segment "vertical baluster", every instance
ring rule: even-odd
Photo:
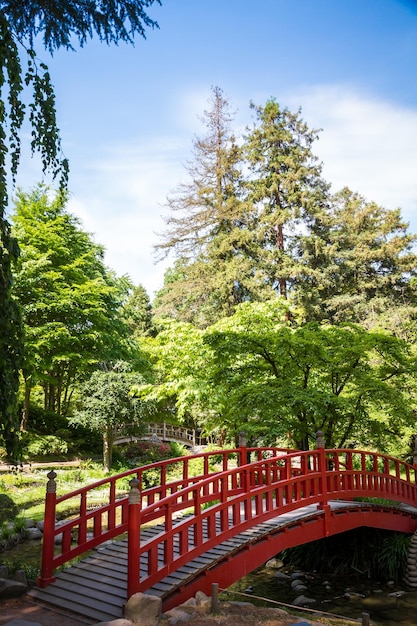
[[[109,502],[110,508],[108,512],[108,530],[115,528],[116,524],[116,510],[115,506],[116,498],[116,481],[112,479],[110,483],[109,498]]]

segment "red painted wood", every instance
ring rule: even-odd
[[[37,584],[47,586],[53,579],[53,572],[56,567],[109,539],[128,531],[129,540],[128,596],[138,590],[144,591],[192,559],[243,531],[279,515],[313,503],[323,511],[320,522],[305,524],[302,533],[291,531],[292,542],[303,543],[354,527],[361,515],[353,510],[347,515],[332,515],[328,501],[340,499],[347,501],[360,497],[378,497],[417,506],[416,468],[392,457],[367,451],[319,448],[311,451],[291,451],[274,448],[246,448],[211,452],[157,463],[107,478],[56,499],[55,494],[48,493],[46,501],[44,547],[41,576]],[[127,496],[121,497],[118,485],[128,477],[137,478],[143,485],[148,470],[159,471],[160,482],[158,486],[143,490],[138,503],[129,505]],[[388,509],[379,515],[370,514],[369,505],[365,512],[375,527],[410,528],[417,523],[405,522],[394,510]],[[59,528],[54,524],[57,509],[70,499],[79,501],[78,514]],[[157,519],[164,519],[164,532],[139,546],[140,526]],[[90,505],[97,490],[109,492],[107,505],[90,510]],[[168,482],[168,469],[173,463],[182,465],[181,479]],[[190,460],[202,458],[203,474],[190,477]],[[256,560],[262,560],[267,553],[269,558],[273,544],[256,548]],[[61,553],[53,556],[54,537],[61,531],[63,535]],[[139,558],[147,559],[146,576],[140,580]],[[181,512],[188,514],[174,523],[175,515]],[[92,539],[86,531],[92,524],[94,530]],[[218,466],[219,457],[222,471],[209,469]],[[70,540],[75,533],[77,537],[76,544]],[[214,456],[217,462],[216,466],[211,462]],[[248,457],[255,460],[246,464]],[[244,575],[239,568],[239,577]]]

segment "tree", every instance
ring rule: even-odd
[[[162,235],[157,249],[165,253],[172,251],[179,255],[173,272],[169,272],[163,289],[156,298],[155,315],[169,313],[184,321],[191,321],[204,327],[223,316],[230,315],[237,304],[249,298],[255,298],[257,293],[264,288],[264,284],[254,271],[254,264],[248,260],[253,246],[252,224],[253,218],[251,207],[245,200],[241,162],[241,151],[231,130],[232,116],[229,103],[219,87],[213,87],[209,110],[204,111],[203,121],[207,129],[207,135],[194,141],[194,159],[187,167],[189,181],[180,185],[168,199],[169,214],[166,219],[167,229]]]
[[[145,289],[141,284],[132,288],[126,300],[123,304],[122,311],[122,315],[124,320],[133,336],[137,338],[144,335],[148,335],[154,333],[152,318],[152,308],[149,297]]]
[[[171,422],[179,422],[191,428],[197,428],[202,426],[215,402],[209,407],[208,398],[214,399],[211,388],[205,375],[206,366],[209,358],[208,349],[203,343],[203,331],[188,323],[170,319],[158,320],[157,326],[158,334],[154,337],[145,337],[140,340],[141,351],[146,355],[152,370],[151,380],[132,388],[132,393],[137,397],[154,403],[157,410],[157,417]]]
[[[248,182],[250,198],[256,209],[256,236],[258,247],[257,269],[264,273],[269,285],[282,297],[287,298],[295,277],[299,269],[294,256],[294,249],[300,235],[300,221],[308,226],[311,216],[322,210],[326,202],[328,186],[321,177],[322,166],[312,151],[312,146],[318,135],[318,131],[310,129],[301,117],[301,110],[293,113],[279,105],[275,99],[271,99],[263,106],[250,105],[256,115],[256,121],[253,128],[247,134],[244,149],[245,156],[250,168],[251,176]]]
[[[65,210],[66,194],[62,192],[51,198],[46,187],[40,185],[29,194],[18,191],[13,218],[13,232],[19,243],[21,254],[15,276],[14,293],[22,309],[25,332],[25,360],[23,366],[26,390],[25,397],[25,420],[28,415],[30,389],[39,382],[44,390],[45,407],[60,413],[67,410],[74,383],[100,362],[120,359],[128,354],[127,329],[121,318],[120,308],[129,286],[124,280],[120,280],[107,270],[103,261],[103,248],[93,242],[90,235],[82,230],[78,219]]]
[[[304,268],[299,274],[295,282],[297,300],[303,305],[308,319],[328,320],[332,323],[347,321],[374,325],[384,312],[406,307],[416,313],[417,299],[413,279],[417,274],[417,255],[413,250],[417,237],[408,232],[408,225],[402,220],[400,210],[388,210],[373,202],[369,202],[362,196],[346,188],[332,196],[327,213],[322,213],[311,227],[311,232],[300,240],[299,255]]]
[[[225,410],[231,421],[236,415],[251,437],[261,437],[264,441],[278,438],[282,441],[290,439],[298,448],[308,449],[318,430],[324,431],[326,447],[354,446],[359,442],[363,445],[384,450],[411,434],[414,424],[413,386],[415,382],[416,363],[406,343],[385,333],[369,332],[355,325],[330,326],[313,322],[295,327],[285,322],[282,306],[277,302],[240,305],[233,316],[214,325],[206,331],[204,339],[214,353],[213,365],[207,369],[212,383],[227,400]]]
[[[22,334],[18,308],[11,293],[12,277],[12,265],[18,255],[16,241],[11,237],[6,215],[8,203],[8,169],[13,182],[18,169],[21,145],[20,133],[28,111],[28,119],[32,129],[31,149],[40,153],[43,171],[50,170],[54,178],[60,175],[60,188],[66,187],[68,175],[68,162],[62,154],[56,117],[54,92],[47,66],[37,58],[33,45],[36,38],[42,34],[44,46],[51,53],[61,47],[72,48],[72,42],[77,39],[81,46],[95,34],[104,42],[132,41],[135,35],[145,36],[145,27],[156,27],[156,23],[149,18],[145,11],[155,0],[106,0],[102,2],[76,3],[69,1],[52,5],[44,0],[0,0],[0,358],[2,374],[0,381],[0,430],[10,454],[16,454],[18,447],[16,433],[18,429],[17,396],[19,369],[21,364]],[[26,91],[30,91],[28,108],[24,102]]]
[[[144,415],[144,404],[130,395],[132,384],[140,378],[137,374],[131,374],[126,363],[119,362],[109,369],[106,365],[100,370],[96,370],[87,381],[85,381],[80,390],[80,396],[79,407],[69,419],[70,423],[84,426],[94,431],[101,432],[103,439],[103,463],[105,472],[109,472],[111,468],[113,446],[117,433],[117,427],[126,424],[135,423],[138,432],[141,424],[140,420]]]

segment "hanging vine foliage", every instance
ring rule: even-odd
[[[21,137],[23,124],[27,118],[31,129],[31,151],[40,155],[43,172],[49,172],[62,190],[67,186],[69,167],[68,162],[62,152],[60,136],[56,116],[55,95],[47,65],[38,59],[34,47],[34,42],[41,38],[44,48],[51,53],[60,48],[72,49],[76,40],[81,47],[94,35],[107,44],[122,41],[132,43],[136,34],[145,37],[145,29],[159,26],[144,11],[155,2],[160,5],[160,0],[88,0],[82,3],[74,0],[52,3],[48,0],[0,0],[0,435],[10,456],[18,459],[18,433],[19,425],[17,399],[19,376],[23,355],[23,335],[20,311],[12,293],[12,271],[19,254],[17,243],[10,233],[10,227],[6,217],[10,184],[15,182],[21,154]]]

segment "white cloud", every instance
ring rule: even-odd
[[[390,208],[400,207],[405,218],[412,222],[413,230],[417,231],[417,184],[416,180],[417,162],[417,151],[415,145],[417,134],[417,110],[378,100],[360,93],[349,87],[337,86],[318,86],[313,89],[304,91],[292,95],[292,100],[302,105],[302,114],[309,126],[323,129],[315,148],[316,152],[324,164],[324,175],[332,184],[332,188],[336,191],[346,185],[365,196],[369,200]]]

